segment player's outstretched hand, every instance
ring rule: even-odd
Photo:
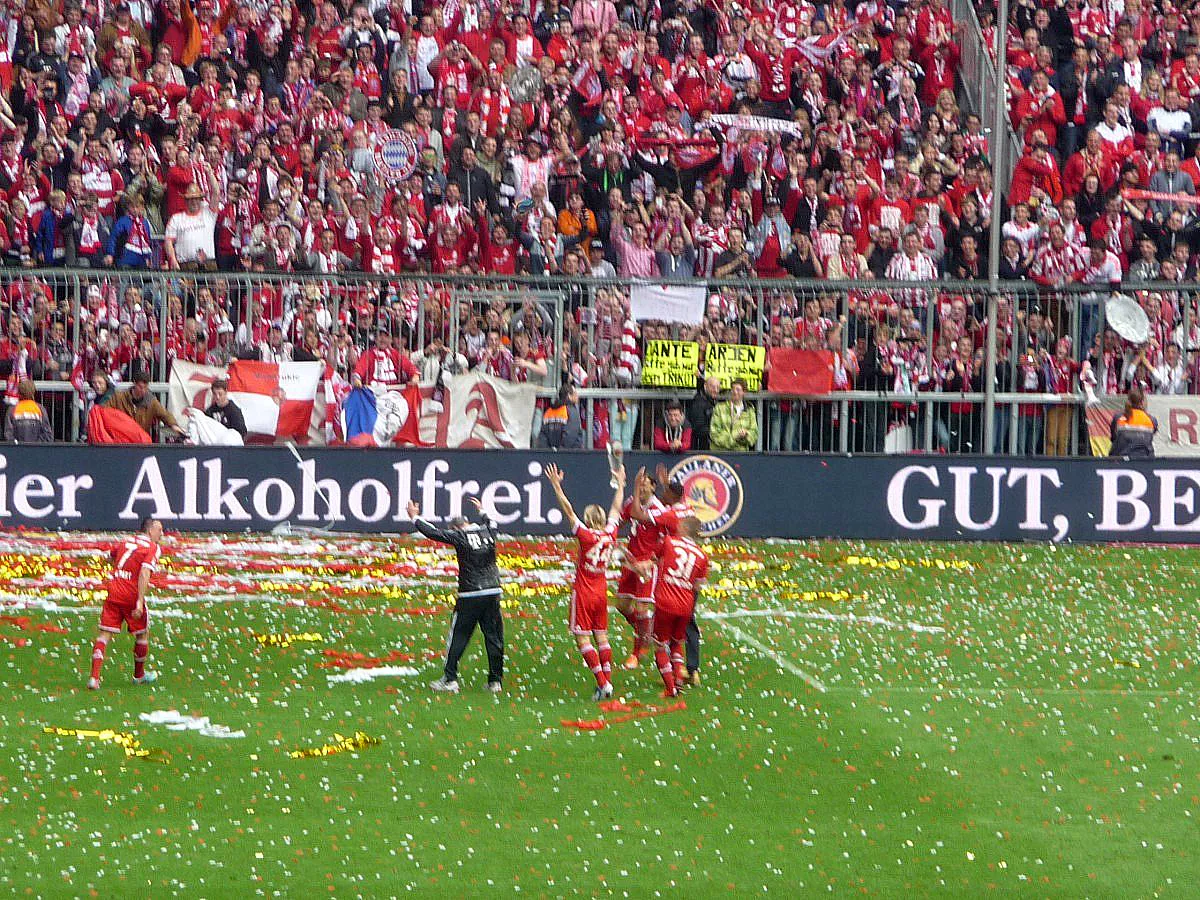
[[[406,510],[410,520],[414,520],[419,517],[420,509],[419,505],[414,501],[410,500],[407,505]]]
[[[655,472],[656,477],[660,485],[666,485],[669,479],[668,475],[668,471],[664,463],[658,463]]]
[[[635,487],[639,490],[652,485],[652,480],[643,467],[639,469],[635,479]]]
[[[563,471],[556,464],[552,463],[545,468],[544,473],[547,479],[552,485],[561,486],[564,476]]]
[[[468,498],[478,513],[483,514],[483,509],[481,501],[478,497],[472,496]]]

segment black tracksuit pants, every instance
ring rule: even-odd
[[[700,668],[700,649],[701,637],[694,613],[688,624],[686,632],[686,667],[689,674],[696,671]]]
[[[477,626],[483,634],[488,661],[488,682],[501,682],[503,674],[504,650],[503,623],[500,604],[501,596],[499,592],[494,595],[479,597],[458,597],[453,615],[444,673],[446,680],[457,681],[459,662]]]

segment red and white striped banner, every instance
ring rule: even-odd
[[[179,361],[173,362],[170,383],[170,409],[179,417],[187,406],[205,410],[211,402],[211,384],[218,378],[228,378],[230,399],[242,410],[246,422],[248,443],[271,443],[284,440],[324,443],[325,393],[317,391],[325,368],[320,362],[267,363],[237,359],[228,369]]]

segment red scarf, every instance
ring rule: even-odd
[[[489,129],[488,133],[494,135],[495,131],[507,126],[511,109],[511,100],[507,86],[503,84],[499,90],[497,123],[498,128],[494,129],[490,128],[492,121],[491,117],[494,92],[488,87],[483,90],[480,97],[480,117]]]

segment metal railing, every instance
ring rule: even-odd
[[[200,347],[218,363],[259,352],[277,322],[299,343],[307,328],[321,353],[342,370],[378,329],[390,330],[407,350],[421,349],[436,334],[471,358],[487,325],[496,325],[509,340],[523,329],[547,357],[547,376],[537,384],[542,397],[554,395],[565,373],[584,381],[588,441],[603,441],[618,431],[629,446],[651,446],[664,400],[678,394],[686,403],[692,392],[641,391],[619,363],[631,281],[536,277],[340,276],[0,269],[0,300],[31,324],[36,348],[29,372],[52,400],[56,436],[77,439],[86,407],[85,399],[63,401],[75,391],[67,372],[97,364],[98,345],[118,335],[110,360],[127,379],[135,365],[144,366],[159,392],[166,391],[173,358],[196,358],[198,332],[214,339]],[[1139,369],[1135,353],[1111,339],[1103,318],[1108,289],[1074,285],[1052,290],[1026,282],[1005,283],[999,297],[998,325],[987,321],[988,291],[978,282],[877,282],[712,279],[705,283],[707,302],[701,324],[643,321],[641,337],[801,346],[799,322],[808,314],[837,327],[831,340],[820,327],[821,346],[855,358],[860,369],[847,390],[824,396],[784,397],[769,391],[751,396],[759,414],[758,448],[777,451],[881,452],[910,449],[952,452],[1018,452],[1045,449],[1046,412],[1060,407],[1073,409],[1071,424],[1055,421],[1057,453],[1065,427],[1072,452],[1083,447],[1078,391],[1049,395],[1036,373],[1061,336],[1071,338],[1070,359],[1081,363],[1098,340],[1094,361],[1098,393],[1121,391]],[[1129,284],[1155,313],[1155,341],[1183,343],[1187,369],[1195,370],[1196,300],[1200,285]],[[985,337],[997,326],[1000,362],[996,384],[983,386],[977,374]],[[949,354],[974,363],[969,391],[951,390],[944,361]],[[995,447],[982,447],[982,405],[990,390],[998,403]],[[889,373],[875,372],[869,385],[863,367],[878,340],[885,341]],[[880,322],[889,326],[889,334],[876,338]],[[1188,392],[1200,390],[1200,379],[1191,379]]]
[[[1002,195],[1007,196],[1013,171],[1022,154],[1022,141],[1012,126],[1008,114],[1004,116],[1004,135],[995,135],[992,131],[996,101],[996,69],[991,50],[987,47],[972,0],[951,0],[950,9],[954,21],[964,23],[959,43],[960,53],[959,73],[961,96],[969,110],[979,115],[991,142],[1002,140],[1006,142],[1002,177],[995,187]]]

